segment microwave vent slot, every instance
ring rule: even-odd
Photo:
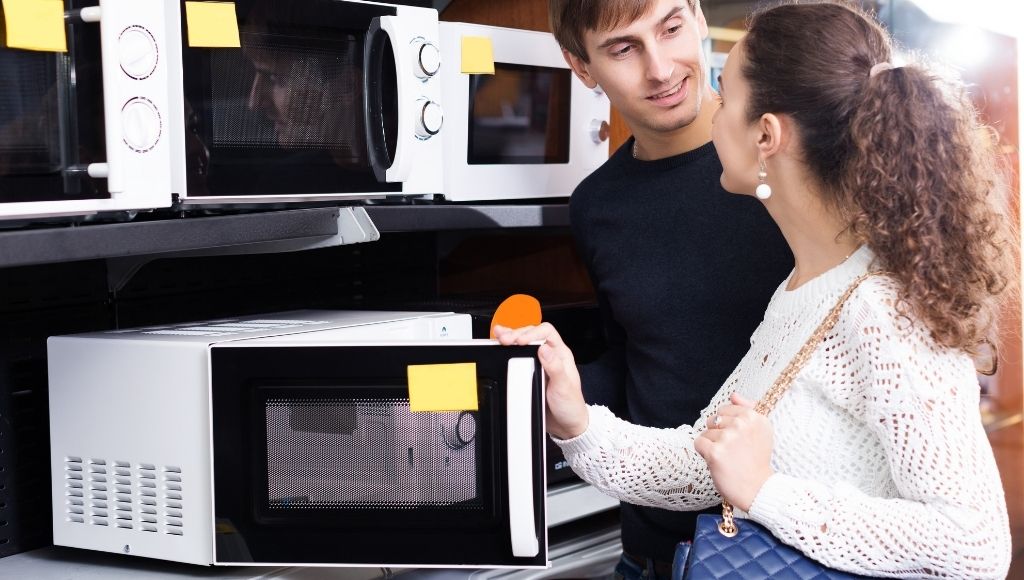
[[[85,460],[76,456],[68,456],[65,460],[65,515],[68,522],[138,530],[144,532],[160,532],[177,536],[183,536],[183,479],[180,467],[166,466],[158,469],[155,464],[145,463],[133,464],[127,461],[110,462],[93,458]]]

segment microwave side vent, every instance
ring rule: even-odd
[[[140,463],[133,468],[130,461],[115,461],[110,464],[104,459],[83,459],[77,456],[68,456],[65,460],[66,517],[70,522],[138,530],[142,532],[163,533],[178,536],[183,536],[183,493],[181,468],[174,466],[165,466],[159,470],[154,464]]]

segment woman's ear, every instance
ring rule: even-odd
[[[596,88],[598,83],[593,78],[590,74],[588,64],[582,59],[563,48],[562,53],[565,60],[576,75],[583,83],[587,88],[592,89]]]
[[[761,116],[756,125],[757,129],[757,145],[762,159],[766,159],[776,154],[782,150],[785,144],[784,142],[787,137],[787,133],[785,129],[785,119],[773,113],[766,113]]]

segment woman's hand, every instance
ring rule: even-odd
[[[770,460],[773,447],[773,430],[767,418],[754,411],[754,403],[735,393],[730,398],[732,404],[723,406],[716,414],[709,417],[706,431],[695,440],[695,450],[706,460],[716,487],[724,499],[743,511],[748,511],[765,481],[774,473],[770,465]]]
[[[498,341],[504,345],[526,345],[534,342],[543,341],[538,351],[538,356],[546,374],[547,431],[559,439],[568,439],[578,436],[586,430],[589,420],[588,410],[582,394],[581,383],[572,352],[564,343],[555,328],[550,323],[543,323],[538,326],[529,326],[513,329],[496,325],[493,330]]]

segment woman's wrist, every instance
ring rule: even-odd
[[[769,466],[767,468],[760,470],[756,473],[752,473],[748,480],[749,484],[744,488],[746,488],[734,502],[732,502],[734,506],[745,512],[749,513],[752,506],[763,486],[775,473]]]

